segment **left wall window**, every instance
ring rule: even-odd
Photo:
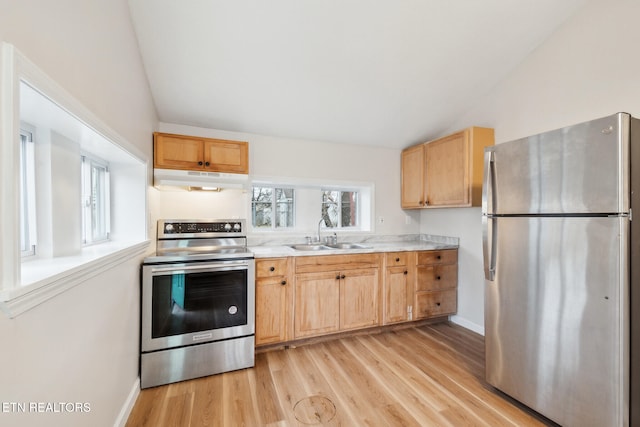
[[[108,164],[103,160],[82,156],[81,166],[82,204],[82,240],[85,245],[101,242],[109,239],[110,225],[110,180]]]
[[[21,256],[24,257],[35,255],[36,245],[36,217],[35,194],[36,190],[35,185],[35,166],[34,133],[32,127],[24,124],[20,128],[19,152],[20,160],[19,176],[20,186],[20,240]]]

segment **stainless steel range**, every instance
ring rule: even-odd
[[[140,367],[141,387],[145,388],[254,366],[255,303],[255,267],[253,254],[246,249],[246,220],[225,220],[199,219],[194,220],[159,220],[158,225],[157,251],[155,255],[145,259],[142,266],[141,315],[141,362]]]

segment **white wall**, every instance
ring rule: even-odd
[[[20,402],[24,403],[85,402],[90,404],[90,412],[82,414],[46,413],[8,413],[0,408],[0,425],[41,426],[111,426],[116,422],[137,381],[138,371],[139,295],[139,260],[133,259],[96,276],[12,320],[0,312],[0,336],[2,340],[0,355],[0,403]],[[28,58],[105,123],[151,159],[151,134],[158,123],[131,24],[126,0],[64,0],[53,2],[46,0],[0,1],[0,39],[12,44]]]
[[[595,0],[590,3],[527,58],[513,73],[452,126],[451,131],[473,125],[495,127],[496,143],[507,141],[624,111],[640,117],[640,57],[637,53],[637,42],[640,38],[640,27],[637,22],[640,11],[640,2],[633,0]],[[461,243],[459,312],[454,320],[480,331],[484,328],[483,314],[484,285],[482,264],[480,209],[450,209],[445,211],[423,211],[421,217],[421,230],[426,233],[458,235]]]
[[[403,234],[419,232],[419,213],[401,210],[400,205],[400,150],[354,145],[337,144],[325,142],[281,138],[209,129],[165,123],[160,123],[160,131],[165,132],[246,141],[250,143],[250,176],[255,177],[273,177],[288,178],[295,183],[304,180],[329,180],[371,182],[375,187],[375,234]],[[195,193],[159,191],[157,197],[159,201],[157,208],[151,216],[155,218],[167,218],[182,217],[186,214],[207,217],[225,217],[229,215],[250,218],[249,202],[251,196],[240,191],[227,190],[219,193]],[[314,232],[319,216],[310,221],[303,232]],[[407,215],[412,219],[408,225],[406,219]],[[383,223],[378,222],[379,217],[385,218]]]

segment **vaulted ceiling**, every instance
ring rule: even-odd
[[[202,127],[283,137],[401,148],[437,135],[449,128],[457,117],[475,105],[588,0],[195,0],[129,0],[132,19],[160,121]]]

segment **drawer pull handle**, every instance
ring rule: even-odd
[[[273,266],[271,266],[269,270],[272,272],[275,271],[275,267]]]
[[[280,284],[283,286],[286,285],[287,281],[286,283],[286,280],[282,280]]]

